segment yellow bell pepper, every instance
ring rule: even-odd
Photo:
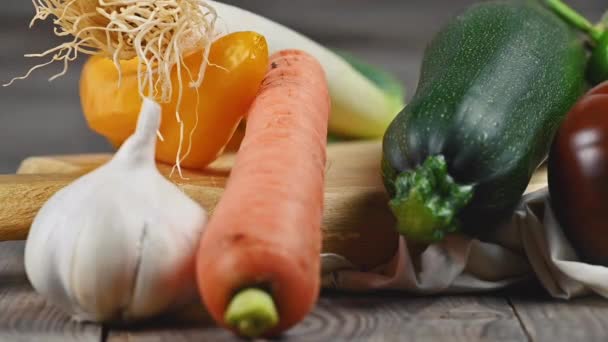
[[[227,145],[256,95],[268,68],[268,47],[265,39],[262,35],[252,32],[237,32],[218,39],[212,44],[209,57],[209,62],[203,83],[198,89],[189,87],[190,77],[182,67],[182,83],[183,93],[179,113],[184,123],[182,150],[183,156],[191,142],[191,153],[180,163],[184,167],[198,169],[204,168],[215,159]],[[119,74],[111,60],[97,56],[89,58],[83,69],[80,84],[80,94],[83,111],[90,128],[108,139],[113,146],[118,147],[134,132],[142,100],[138,92],[137,60],[121,61],[122,76],[119,88]],[[179,87],[177,71],[175,67],[172,73],[173,96],[171,102],[162,104],[162,121],[160,131],[165,140],[157,145],[156,160],[167,163],[175,163],[180,145],[180,126],[176,118]],[[194,53],[184,58],[184,65],[192,72],[195,79],[202,60],[202,53]],[[190,133],[195,125],[198,115],[198,123],[190,141]]]

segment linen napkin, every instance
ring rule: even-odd
[[[369,272],[360,272],[344,257],[334,254],[322,254],[322,287],[354,291],[397,290],[417,294],[439,294],[483,292],[497,290],[536,277],[547,291],[555,298],[568,299],[594,293],[608,298],[608,268],[580,262],[574,250],[562,231],[554,215],[550,204],[548,192],[546,188],[524,196],[510,220],[499,227],[491,237],[484,241],[457,234],[451,235],[442,242],[430,246],[421,253],[412,253],[402,237],[400,241],[398,252],[390,262]]]

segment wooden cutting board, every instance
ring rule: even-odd
[[[388,260],[396,251],[398,240],[394,228],[394,220],[386,204],[388,200],[383,186],[379,168],[381,156],[381,146],[379,142],[332,143],[328,148],[328,161],[326,171],[325,209],[323,227],[324,251],[337,253],[345,256],[362,268],[374,267]],[[112,157],[108,154],[50,156],[32,157],[23,161],[16,175],[0,176],[0,240],[24,239],[34,216],[46,200],[54,193],[78,177],[100,166]],[[179,186],[191,197],[211,212],[220,198],[235,156],[230,154],[221,157],[204,172],[184,171],[182,179],[176,172],[170,179]],[[546,186],[546,171],[540,170],[533,179],[528,190],[532,191]],[[172,170],[169,165],[159,164],[159,170],[167,177]]]
[[[380,142],[374,141],[370,142],[351,142],[330,144],[328,148],[328,158],[326,170],[326,187],[331,188],[375,188],[379,191],[384,192],[383,184],[380,173],[380,163],[382,150]],[[111,159],[111,154],[81,154],[75,155],[40,156],[27,158],[20,165],[16,174],[23,175],[46,175],[51,174],[60,175],[81,175],[91,171]],[[234,159],[234,154],[229,154],[221,157],[204,172],[183,170],[183,180],[175,173],[171,179],[174,183],[183,184],[201,184],[220,187],[224,186]],[[532,179],[526,192],[531,192],[547,186],[547,170],[543,167],[536,172]],[[169,175],[172,168],[165,164],[157,164],[162,174]]]

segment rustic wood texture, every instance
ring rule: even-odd
[[[396,248],[397,236],[391,228],[393,224],[392,216],[386,205],[387,200],[379,171],[381,146],[379,142],[335,143],[328,148],[328,161],[326,181],[325,212],[323,225],[324,239],[324,251],[342,254],[364,269],[372,268],[388,260]],[[24,161],[18,170],[23,175],[13,176],[0,176],[0,203],[4,204],[0,209],[0,241],[24,239],[34,216],[47,199],[55,192],[68,184],[81,174],[91,171],[109,159],[110,155],[75,155],[67,156],[31,157]],[[228,173],[220,170],[228,170],[234,159],[230,154],[213,163],[211,170],[204,172],[188,172],[183,180],[175,175],[172,179],[191,197],[211,212],[222,194],[221,188],[225,184]],[[546,169],[541,169],[532,179],[527,192],[546,187]],[[158,167],[165,175],[169,175],[171,168],[162,164]]]
[[[606,302],[596,297],[566,302],[547,299],[511,299],[514,310],[502,296],[412,298],[404,295],[348,295],[324,294],[315,310],[306,320],[287,335],[285,340],[304,341],[546,341],[554,342],[587,341],[608,341]],[[328,46],[347,50],[385,68],[397,76],[407,88],[409,97],[415,90],[423,50],[430,38],[445,20],[476,0],[290,0],[230,0],[229,2],[254,10],[304,32]],[[60,67],[51,67],[36,73],[28,80],[0,90],[0,173],[13,173],[24,158],[31,155],[103,152],[111,151],[105,141],[88,130],[81,114],[77,90],[81,60],[74,65],[66,76],[49,85],[45,80]],[[36,295],[28,284],[23,269],[23,242],[18,242],[0,243],[0,341],[102,341],[101,326],[75,324]],[[61,41],[50,34],[50,27],[47,23],[31,30],[26,29],[32,10],[30,1],[4,0],[0,18],[0,82],[21,74],[35,62],[21,57],[25,53],[42,51]],[[161,321],[130,329],[111,329],[107,341],[239,341],[231,335],[213,326],[208,319],[201,318],[195,322],[177,324],[172,321]],[[570,0],[572,4],[596,20],[607,5],[605,0]]]
[[[85,341],[97,342],[102,340],[102,328],[96,325],[76,323],[38,295],[34,291],[28,283],[23,264],[23,254],[24,246],[23,242],[2,242],[0,246],[0,341],[58,341]]]
[[[27,175],[23,176],[0,176],[0,241],[24,240],[34,217],[41,207],[50,197],[53,194],[65,186],[65,185],[74,178],[61,175],[51,177],[42,175]]]
[[[394,220],[386,205],[388,200],[383,187],[379,170],[381,151],[380,143],[359,142],[334,144],[328,148],[328,164],[326,174],[325,214],[323,224],[323,246],[325,252],[337,253],[344,256],[363,269],[369,269],[387,262],[395,253],[398,243],[398,236],[393,228]],[[26,160],[20,170],[36,171],[37,175],[29,174],[0,176],[0,228],[0,239],[24,239],[35,214],[52,194],[72,181],[79,175],[94,169],[109,159],[110,155],[75,155],[77,156],[35,157]],[[192,198],[212,213],[223,191],[222,187],[226,182],[228,173],[220,170],[228,170],[235,158],[231,155],[226,155],[213,164],[211,170],[203,172],[190,172],[184,175],[188,179],[183,179],[176,175],[172,179]],[[160,171],[169,176],[171,168],[165,165],[160,165]]]
[[[608,341],[608,301],[599,300],[594,297],[577,299],[570,301],[554,301],[527,296],[511,298],[511,302],[525,329],[527,335],[532,341],[539,342],[571,341],[602,342]]]
[[[526,337],[515,314],[505,299],[485,296],[473,297],[453,297],[417,298],[398,295],[364,295],[354,296],[339,294],[326,294],[320,299],[315,310],[302,322],[287,333],[283,338],[290,341],[401,341],[405,342],[432,341],[525,341]],[[237,339],[211,326],[190,324],[180,331],[169,331],[155,327],[143,327],[135,331],[110,331],[108,342],[134,341],[140,342],[157,341],[232,341]]]
[[[341,295],[333,297],[321,299],[315,312],[305,321],[287,335],[295,340],[310,341],[360,340],[367,341],[475,341],[483,340],[494,341],[518,341],[526,339],[513,312],[504,299],[484,296],[470,297],[451,297],[419,298],[393,295],[385,296],[368,296],[354,297]]]

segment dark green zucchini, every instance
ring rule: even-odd
[[[386,188],[392,198],[390,206],[398,221],[398,230],[410,240],[427,243],[442,240],[447,233],[459,231],[478,236],[489,230],[511,213],[523,194],[533,173],[546,156],[555,133],[565,115],[585,89],[584,75],[587,59],[582,42],[568,25],[537,1],[493,1],[475,5],[453,20],[438,33],[425,52],[418,89],[410,103],[391,124],[384,137],[382,170]]]

